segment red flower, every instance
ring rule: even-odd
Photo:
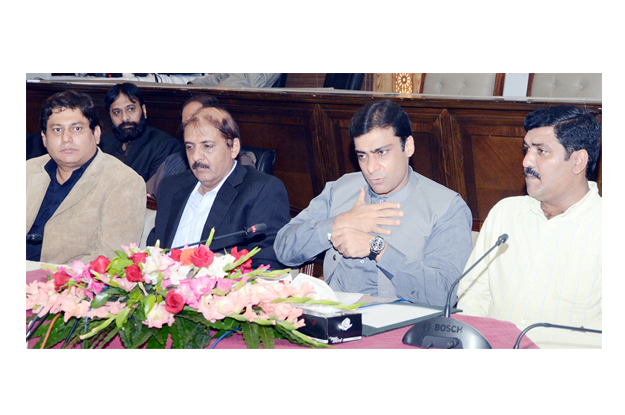
[[[231,253],[232,256],[235,257],[235,261],[239,260],[242,257],[248,254],[250,252],[246,249],[239,251],[238,252],[238,248],[236,246],[232,248]],[[252,266],[252,260],[253,259],[249,258],[239,266],[245,271],[246,270],[251,270]]]
[[[101,255],[91,262],[91,269],[92,269],[100,274],[104,274],[105,273],[107,268],[111,261],[107,258]]]
[[[140,263],[145,263],[146,261],[147,253],[145,252],[141,252],[137,253],[134,253],[128,256],[128,258],[132,260],[134,264],[138,265]]]
[[[165,309],[171,313],[176,314],[183,309],[185,303],[184,298],[181,294],[176,293],[174,289],[172,289],[167,292],[166,302],[165,300]]]
[[[194,250],[190,257],[193,264],[197,267],[207,267],[211,265],[214,259],[214,253],[205,245],[201,245],[194,249]]]
[[[170,256],[173,260],[178,261],[180,261],[180,258],[182,251],[181,249],[171,249],[170,252]]]
[[[61,287],[67,283],[71,278],[71,277],[64,269],[54,274],[55,290],[60,291]]]
[[[137,264],[129,265],[126,269],[126,277],[129,281],[134,282],[143,282],[144,280],[141,270]]]

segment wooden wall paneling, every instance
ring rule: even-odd
[[[314,129],[311,122],[314,113],[312,104],[296,105],[287,103],[256,101],[241,101],[237,103],[233,102],[226,106],[239,126],[242,144],[276,150],[276,162],[272,173],[283,181],[287,189],[291,206],[291,214],[295,215],[307,206],[309,202],[319,191],[314,179],[321,174],[315,161],[313,139]]]
[[[496,76],[494,86],[493,96],[502,96],[505,82],[505,73],[496,73]]]
[[[525,195],[525,185],[522,166],[523,153],[522,144],[525,132],[522,126],[527,112],[509,113],[504,114],[486,111],[465,111],[460,110],[451,113],[455,124],[454,133],[462,141],[462,167],[464,171],[464,182],[466,183],[467,201],[475,219],[480,223],[484,221],[490,210],[498,201],[505,197]]]
[[[373,73],[373,91],[388,92],[393,92],[393,73]]]
[[[442,141],[441,146],[442,148],[443,162],[440,169],[441,173],[441,180],[438,181],[451,189],[459,193],[468,204],[468,196],[464,171],[463,156],[463,143],[462,136],[458,122],[453,118],[448,110],[444,109],[441,113],[442,135]]]
[[[525,116],[534,109],[561,104],[559,100],[520,100],[510,101],[499,98],[432,97],[378,93],[346,93],[338,91],[308,91],[228,89],[192,86],[139,84],[147,103],[149,124],[174,134],[178,130],[180,105],[192,94],[209,94],[215,96],[231,112],[242,130],[242,143],[273,149],[278,153],[274,174],[284,182],[288,191],[293,213],[305,208],[313,198],[321,192],[327,181],[334,180],[347,172],[359,170],[348,133],[349,120],[358,109],[373,99],[393,99],[403,107],[411,120],[416,149],[410,163],[416,171],[460,193],[470,206],[476,223],[483,221],[493,205],[503,197],[525,194],[522,168],[522,140],[525,134],[522,126]],[[41,82],[27,84],[26,127],[29,134],[39,130],[39,114],[43,101],[52,94],[69,89],[81,90],[91,95],[97,105],[104,132],[110,131],[109,117],[104,111],[104,95],[111,85],[99,84]],[[583,100],[576,102],[568,101],[572,105],[584,106],[600,115],[602,105],[600,101]],[[603,164],[599,160],[597,180],[601,190]],[[379,81],[384,74],[376,74],[373,78]]]
[[[316,168],[316,177],[312,178],[315,191],[315,195],[320,194],[326,182],[336,180],[342,175],[345,170],[345,166],[343,162],[343,152],[340,143],[340,131],[337,131],[337,120],[333,114],[320,105],[315,105],[311,122],[311,126],[314,130],[311,135],[313,151],[310,155],[313,157]]]

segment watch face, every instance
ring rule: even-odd
[[[372,252],[376,253],[380,253],[384,248],[385,247],[385,243],[384,239],[378,236],[379,237],[374,237],[370,242],[370,247]]]

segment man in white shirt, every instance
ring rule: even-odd
[[[460,282],[458,307],[467,314],[511,321],[521,328],[541,322],[561,325],[601,329],[602,322],[602,202],[596,183],[588,180],[598,161],[601,135],[601,126],[597,119],[584,109],[566,105],[534,111],[525,118],[524,127],[527,132],[523,146],[525,154],[523,164],[528,196],[505,198],[493,207],[484,223],[474,249],[467,263],[468,268],[493,245],[501,234],[506,233],[510,236],[507,242],[495,250],[478,265]]]

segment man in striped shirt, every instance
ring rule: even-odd
[[[596,167],[599,154],[601,127],[597,119],[584,109],[564,105],[536,110],[526,117],[524,127],[527,132],[523,146],[525,154],[523,165],[528,196],[504,198],[489,212],[467,265],[468,268],[491,247],[504,232],[509,235],[508,242],[497,248],[460,282],[458,307],[468,314],[510,321],[522,328],[538,322],[599,329],[602,325],[602,201],[596,183],[587,179]]]

